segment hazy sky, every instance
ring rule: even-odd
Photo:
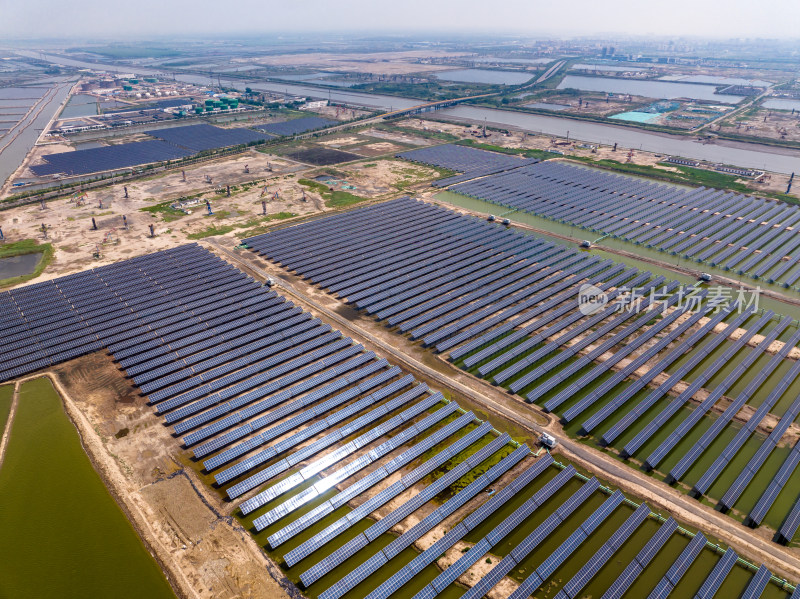
[[[624,33],[642,35],[683,35],[709,37],[800,37],[800,0],[677,0],[656,2],[645,0],[398,0],[226,0],[137,0],[122,3],[111,0],[0,0],[0,34],[12,37],[84,36],[120,39],[147,35],[212,33],[223,34],[242,32],[255,33],[341,31],[373,32],[406,31],[462,33],[488,33],[573,35]]]

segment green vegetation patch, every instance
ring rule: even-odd
[[[232,225],[213,225],[195,233],[188,234],[186,238],[193,240],[199,240],[208,237],[227,234],[236,228]]]
[[[300,179],[298,183],[319,193],[325,201],[326,207],[343,207],[359,203],[369,199],[349,193],[345,191],[335,190],[331,191],[327,185],[308,179]]]
[[[270,229],[269,223],[278,220],[283,220],[296,217],[296,213],[286,212],[281,212],[252,219],[241,225],[239,227],[248,229],[235,235],[240,238],[246,238],[265,233]]]
[[[12,277],[0,280],[0,287],[18,284],[30,280],[39,276],[49,264],[52,260],[54,253],[54,247],[49,243],[39,243],[35,240],[31,239],[26,239],[15,242],[0,245],[0,259],[17,256],[35,253],[40,253],[42,254],[34,270],[29,274]]]
[[[140,208],[140,211],[147,212],[151,214],[155,217],[160,215],[164,222],[172,222],[187,215],[183,212],[171,207],[172,202],[164,202],[151,206]]]
[[[188,239],[197,240],[213,236],[224,235],[238,229],[248,229],[245,231],[237,233],[237,237],[241,238],[250,237],[266,232],[269,228],[268,224],[273,221],[282,220],[295,217],[296,214],[289,212],[280,212],[274,214],[256,217],[243,223],[237,223],[221,225],[212,225],[200,231],[186,235]]]
[[[799,204],[800,200],[792,196],[780,193],[755,190],[738,181],[736,176],[720,172],[684,166],[672,165],[679,172],[660,169],[652,166],[624,163],[607,159],[594,161],[590,158],[570,156],[570,159],[584,162],[590,165],[608,169],[621,173],[652,178],[674,183],[709,187],[728,190],[749,195],[756,195],[780,200],[792,204]]]
[[[3,597],[58,597],[63,599],[97,597],[168,599],[174,595],[158,566],[145,548],[125,516],[109,493],[84,452],[77,431],[63,409],[60,398],[48,379],[41,378],[22,384],[5,459],[0,470],[0,527],[3,532],[3,541],[0,545],[0,577]]]

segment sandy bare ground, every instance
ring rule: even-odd
[[[800,141],[800,115],[796,113],[792,115],[791,111],[760,108],[754,114],[741,117],[742,121],[735,118],[722,121],[714,130],[726,133],[744,135],[776,140]]]
[[[0,467],[2,467],[8,442],[10,437],[10,433],[15,416],[18,404],[19,390],[19,386],[17,383],[14,388],[11,407],[6,421],[2,436],[0,439]]]
[[[185,182],[181,171],[173,171],[87,193],[83,205],[78,205],[70,198],[48,201],[44,211],[37,204],[23,206],[4,211],[2,215],[3,231],[8,242],[31,238],[52,243],[55,250],[54,258],[43,274],[32,282],[49,279],[194,241],[193,237],[211,230],[228,228],[227,237],[238,240],[244,236],[263,233],[271,226],[283,226],[292,221],[264,219],[262,201],[266,204],[266,215],[292,214],[300,218],[329,209],[319,195],[300,184],[299,179],[326,171],[326,167],[315,167],[297,162],[285,157],[251,151],[245,154],[201,164],[185,171]],[[339,190],[345,183],[356,188],[343,190],[365,198],[378,199],[400,196],[408,188],[424,186],[439,173],[434,169],[393,159],[367,158],[358,162],[328,168],[342,173],[347,182],[331,184]],[[191,214],[165,214],[142,211],[156,205],[199,197],[198,205],[186,208]],[[369,137],[352,136],[357,143],[368,144]],[[205,200],[210,201],[214,215],[207,215]],[[48,229],[46,241],[40,229],[43,223]],[[127,218],[128,230],[123,227],[123,215]],[[150,236],[150,224],[154,227],[155,237]],[[93,217],[98,230],[91,229]],[[227,186],[231,186],[231,196],[227,196]],[[93,256],[99,248],[100,258]],[[390,148],[380,148],[381,154]]]
[[[280,55],[251,58],[235,59],[231,62],[242,62],[281,67],[291,66],[318,69],[325,71],[367,73],[388,75],[403,74],[451,69],[453,66],[424,64],[415,61],[431,58],[456,57],[467,53],[432,50],[416,50],[414,51],[382,52],[359,54],[356,60],[352,54],[318,53]]]

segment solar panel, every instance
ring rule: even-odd
[[[270,136],[244,128],[234,128],[226,129],[206,124],[197,124],[192,125],[145,131],[150,135],[179,148],[185,148],[193,153],[219,148],[260,142],[270,138]]]
[[[564,599],[574,599],[579,596],[581,591],[609,560],[625,541],[627,541],[636,530],[650,514],[650,508],[643,502],[634,512],[612,535],[606,542],[573,577],[564,586],[557,597]]]
[[[754,576],[741,596],[741,599],[756,599],[760,597],[771,579],[772,575],[768,568],[762,564]]]
[[[189,150],[171,145],[162,141],[153,140],[106,146],[95,148],[44,155],[45,164],[31,166],[31,170],[38,176],[44,176],[62,173],[68,175],[80,175],[103,171],[127,168],[138,165],[180,159],[193,154]]]
[[[738,556],[733,549],[728,548],[724,555],[717,563],[713,569],[709,574],[696,594],[697,599],[712,599],[721,586],[725,579],[736,564],[738,560]]]
[[[486,459],[511,440],[506,433],[480,449],[468,459],[443,475],[412,498],[371,526],[363,534],[370,542],[387,531],[398,522],[402,520],[472,469],[470,462],[479,463]],[[312,568],[301,574],[301,579],[306,586],[343,561],[353,553],[343,552],[339,556],[334,564],[326,561],[326,569],[322,571]],[[341,587],[342,593],[349,589]]]
[[[656,467],[676,445],[679,439],[683,437],[716,402],[747,370],[753,364],[766,348],[770,346],[792,321],[784,317],[764,338],[762,342],[752,349],[731,373],[718,385],[714,389],[708,398],[704,401],[684,420],[677,427],[646,459],[645,463],[651,468]],[[677,411],[679,406],[671,404],[668,411]],[[688,396],[682,399],[687,400]]]
[[[305,504],[390,452],[395,448],[395,443],[399,446],[457,410],[457,404],[452,403],[439,410],[421,422],[396,434],[390,441],[385,442],[368,453],[357,458],[342,468],[330,474],[318,483],[296,495],[280,506],[258,517],[253,523],[256,530],[261,530]],[[343,448],[311,463],[300,471],[301,480],[307,480],[326,468],[330,467],[354,451],[402,424],[403,419],[398,416],[354,440]],[[269,500],[290,490],[297,484],[284,485],[279,483],[262,493],[263,497]]]

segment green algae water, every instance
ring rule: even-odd
[[[5,458],[0,471],[0,599],[37,598],[82,599],[98,597],[165,599],[175,597],[154,559],[149,555],[125,516],[108,492],[85,453],[76,430],[63,409],[60,397],[48,379],[42,378],[22,384]],[[4,386],[0,391],[0,411],[7,391]]]

